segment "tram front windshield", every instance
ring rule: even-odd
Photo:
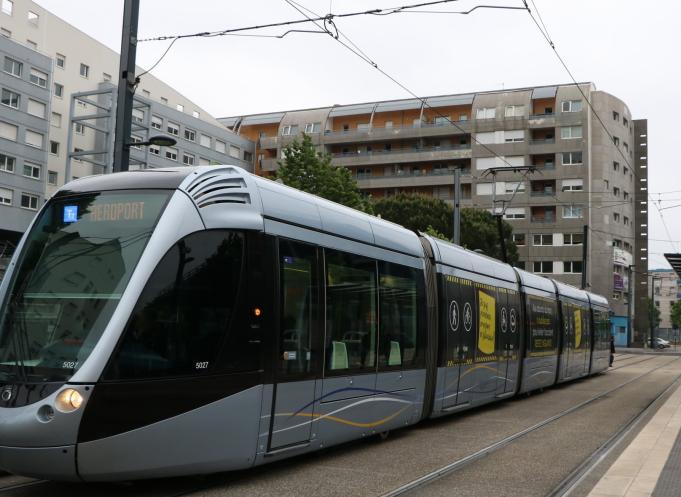
[[[86,359],[103,332],[123,293],[171,192],[165,191],[122,191],[92,193],[55,199],[44,210],[30,231],[2,303],[0,321],[0,382],[52,382],[67,381]]]

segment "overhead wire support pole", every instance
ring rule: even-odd
[[[586,290],[587,284],[587,265],[588,243],[588,233],[589,227],[586,223],[583,228],[582,251],[582,267],[581,288]]]
[[[127,171],[129,169],[130,149],[126,144],[129,140],[131,132],[133,98],[136,85],[135,70],[138,22],[139,12],[139,0],[125,0],[123,22],[118,84],[116,118],[114,142],[113,172]]]
[[[454,179],[453,224],[453,243],[457,245],[461,245],[460,238],[460,212],[461,206],[460,202],[461,198],[461,184],[460,180],[461,172],[460,168],[456,167],[454,171]]]

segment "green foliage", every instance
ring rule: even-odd
[[[649,316],[653,329],[658,328],[661,320],[660,316],[661,312],[654,304],[653,300],[647,299],[648,304]]]
[[[302,141],[295,140],[284,148],[283,154],[285,158],[283,162],[278,162],[279,166],[276,177],[289,186],[368,213],[372,212],[372,203],[364,198],[347,168],[332,165],[330,155],[317,152],[309,135],[303,134]]]
[[[463,208],[461,212],[461,241],[463,246],[472,250],[480,249],[484,253],[489,256],[501,260],[502,258],[501,247],[499,242],[497,222],[493,214],[486,210],[467,208]],[[505,242],[508,262],[513,265],[517,264],[519,257],[518,251],[516,246],[512,239],[513,227],[507,222],[502,220],[502,230]]]
[[[395,196],[378,199],[374,203],[374,213],[386,219],[401,225],[411,230],[426,231],[429,227],[442,235],[444,239],[452,239],[452,208],[445,202],[437,198],[420,195],[401,193]]]
[[[672,327],[676,329],[681,328],[681,301],[676,301],[672,306],[670,315],[672,323]]]
[[[402,225],[411,230],[417,230],[441,239],[451,240],[453,233],[452,207],[440,199],[421,195],[407,194],[399,194],[393,197],[382,198],[374,202],[374,212],[383,218]],[[471,250],[479,249],[487,255],[501,260],[501,249],[498,240],[498,231],[495,217],[486,210],[463,208],[461,212],[461,245]],[[517,263],[519,257],[517,248],[512,241],[512,227],[507,221],[502,221],[502,228],[506,242],[507,256],[509,263],[513,264]]]

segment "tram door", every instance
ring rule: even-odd
[[[562,303],[562,318],[563,323],[562,338],[561,367],[560,377],[564,379],[572,377],[572,365],[574,353],[574,338],[573,317],[571,313],[572,307],[566,303]]]
[[[313,246],[280,239],[278,252],[279,266],[279,304],[280,320],[273,394],[273,404],[268,451],[309,441],[314,418],[315,394],[315,357],[313,350],[315,342],[312,330],[319,329],[319,296],[317,280],[317,251]]]
[[[510,339],[509,318],[510,311],[507,292],[505,288],[499,288],[497,295],[497,345],[496,349],[497,361],[497,371],[496,394],[503,395],[507,390],[507,384],[509,383],[508,372],[508,366],[511,341]]]

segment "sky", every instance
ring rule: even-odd
[[[648,118],[649,263],[650,268],[668,267],[662,253],[681,251],[681,166],[678,152],[681,78],[681,3],[673,0],[528,0],[531,10],[539,13],[558,52],[578,82],[586,81],[626,102],[634,119]],[[572,82],[526,10],[478,9],[468,15],[447,14],[442,11],[466,11],[477,5],[522,6],[522,0],[460,0],[449,4],[420,8],[436,12],[402,13],[386,16],[372,15],[335,19],[336,27],[381,69],[418,96],[460,93]],[[232,36],[180,39],[151,72],[217,117],[411,97],[407,91],[325,33],[290,33],[283,38]],[[141,0],[138,39],[221,30],[301,19],[302,15],[284,0],[215,1],[205,0]],[[113,49],[119,51],[123,0],[36,0],[42,6]],[[418,3],[410,0],[295,0],[317,14],[337,14]],[[155,64],[167,48],[169,41],[139,42],[136,62],[145,69]],[[247,34],[280,35],[289,29],[316,30],[315,26],[306,24],[293,27],[251,31]]]

